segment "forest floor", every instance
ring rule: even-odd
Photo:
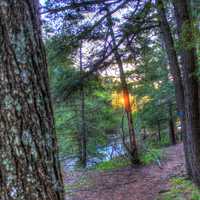
[[[154,200],[158,199],[159,194],[169,190],[170,186],[170,178],[185,175],[184,160],[183,148],[182,144],[177,144],[179,145],[169,147],[163,150],[165,156],[162,161],[162,168],[155,164],[147,165],[149,166],[130,167],[109,171],[97,172],[99,171],[78,172],[64,173],[64,181],[66,184],[66,200]]]

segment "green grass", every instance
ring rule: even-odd
[[[99,163],[92,168],[95,170],[102,171],[113,170],[118,169],[129,166],[130,164],[131,166],[131,162],[126,158],[122,157],[118,157],[111,160],[107,161],[106,161]]]
[[[122,157],[117,157],[115,158],[111,159],[113,160],[106,161],[99,163],[92,167],[93,170],[101,171],[112,170],[123,168],[129,166],[131,166],[131,162],[128,158]],[[151,163],[155,162],[159,159],[160,161],[163,157],[163,150],[161,149],[151,148],[150,150],[142,152],[140,155],[140,160],[142,164],[147,165],[151,164]]]
[[[157,200],[200,200],[200,190],[189,180],[183,177],[175,177],[177,178],[172,178],[170,182],[171,184],[171,189],[167,192],[161,195]]]

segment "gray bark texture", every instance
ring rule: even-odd
[[[0,3],[0,200],[64,200],[62,177],[58,159],[57,144],[55,133],[53,115],[49,92],[48,84],[47,63],[44,48],[41,37],[39,10],[39,4],[38,0],[1,0]]]

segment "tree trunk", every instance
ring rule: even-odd
[[[87,156],[86,147],[87,149],[86,135],[85,118],[85,97],[83,84],[81,84],[80,89],[80,102],[81,100],[80,108],[81,114],[80,112],[81,117],[80,132],[80,150],[80,164],[85,168],[87,164]],[[80,53],[79,57],[80,59],[80,74],[82,75],[83,70],[82,55],[82,41],[81,43],[80,50],[79,54]]]
[[[189,152],[188,157],[190,157],[191,173],[192,179],[200,186],[200,130],[199,107],[199,83],[196,74],[197,67],[196,49],[194,45],[194,36],[192,32],[193,28],[192,22],[189,11],[189,6],[186,0],[173,0],[173,2],[175,13],[180,44],[181,44],[181,52],[180,54],[181,58],[181,62],[183,70],[183,80],[185,95],[185,114],[186,124],[187,140],[188,140],[187,144],[192,152]]]
[[[36,0],[19,0],[15,1],[1,0],[0,3],[0,112],[0,200],[64,200],[63,185],[58,157],[57,144],[54,125],[53,114],[50,98],[48,84],[47,63],[43,44],[41,38],[40,21],[38,12],[40,3]]]
[[[175,92],[177,107],[181,123],[181,131],[183,135],[184,151],[185,151],[186,165],[187,171],[189,175],[191,174],[190,157],[189,155],[191,150],[189,149],[189,145],[186,143],[189,143],[189,138],[188,140],[186,132],[185,111],[185,105],[184,90],[180,67],[179,64],[175,47],[174,42],[170,28],[169,24],[166,17],[164,5],[162,0],[157,0],[156,3],[159,16],[159,21],[160,27],[168,57],[169,63],[170,71],[172,75],[175,88]]]
[[[128,125],[129,135],[130,149],[127,149],[129,154],[130,154],[131,160],[132,163],[135,164],[139,163],[139,159],[137,149],[136,136],[134,128],[132,116],[132,112],[130,100],[130,96],[127,84],[122,62],[121,57],[118,51],[118,49],[116,43],[115,36],[112,25],[112,19],[108,7],[106,8],[107,14],[107,20],[109,25],[109,29],[111,37],[114,50],[114,55],[119,69],[120,75],[121,84],[123,93],[124,104],[124,108],[127,116]]]
[[[173,118],[172,109],[172,105],[170,102],[168,106],[169,108],[169,137],[172,145],[175,145],[176,143],[176,139],[174,125]]]

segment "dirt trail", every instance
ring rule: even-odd
[[[140,167],[136,168],[127,168],[106,172],[88,172],[86,176],[89,178],[89,186],[86,180],[85,187],[73,191],[73,195],[67,195],[66,200],[155,200],[159,193],[160,192],[167,189],[169,184],[168,182],[171,177],[184,174],[185,173],[184,164],[184,159],[183,148],[181,144],[176,145],[165,149],[165,158],[162,162],[162,170],[157,165],[153,164],[149,166]],[[66,183],[72,180],[70,175],[64,177]],[[73,175],[79,178],[84,174],[77,173]]]

